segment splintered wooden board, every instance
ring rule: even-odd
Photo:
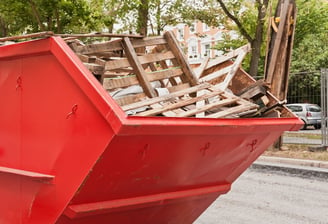
[[[126,112],[145,107],[150,108],[140,112],[136,112],[135,116],[159,116],[157,115],[175,117],[193,117],[201,113],[205,112],[203,117],[208,118],[220,118],[234,116],[238,117],[240,113],[244,113],[253,109],[257,109],[257,105],[242,99],[219,89],[215,88],[211,85],[207,83],[205,83],[198,85],[162,96],[153,98],[122,106],[122,109]],[[197,102],[205,102],[201,107],[197,107]],[[197,92],[201,92],[202,90],[204,94],[197,95]]]
[[[231,117],[237,117],[241,114],[253,113],[258,106],[252,103],[225,91],[239,67],[242,59],[249,50],[249,46],[246,45],[213,63],[206,60],[197,72],[193,72],[172,32],[166,32],[163,36],[150,38],[136,39],[131,39],[127,37],[120,39],[98,44],[91,44],[83,46],[75,46],[74,49],[81,60],[92,73],[99,76],[104,88],[110,92],[121,91],[130,87],[140,89],[142,92],[136,92],[124,91],[129,93],[119,97],[112,96],[126,113],[138,116],[158,116],[181,117],[206,117],[210,118]],[[207,71],[235,57],[236,61],[230,66],[225,67],[210,74]],[[167,89],[168,94],[160,96],[157,95],[153,82],[160,83],[160,87]],[[208,82],[223,75],[222,85],[214,86]],[[152,46],[148,50],[144,50],[146,46]],[[199,81],[204,83],[199,85]],[[147,108],[146,110],[140,108]]]

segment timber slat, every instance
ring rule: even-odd
[[[130,75],[132,76],[128,76],[120,78],[108,78],[103,81],[103,86],[104,88],[109,90],[118,88],[127,87],[132,85],[136,85],[140,83],[135,75]]]
[[[168,69],[156,71],[148,73],[147,74],[149,80],[152,81],[166,79],[182,75],[183,73],[181,69],[179,68],[170,68],[172,69]]]
[[[94,54],[102,52],[115,51],[123,50],[122,45],[122,39],[116,39],[118,40],[114,40],[102,43],[92,44],[87,45],[83,46],[78,46],[76,52],[77,50],[77,53],[89,55],[90,54]]]
[[[176,59],[178,63],[182,68],[183,73],[184,71],[185,76],[189,83],[193,86],[198,84],[198,82],[196,78],[196,76],[188,63],[186,58],[184,54],[179,46],[179,44],[175,38],[173,32],[171,31],[169,31],[164,34],[164,35],[167,41],[168,45],[175,56]],[[173,63],[174,65],[174,60]]]
[[[177,97],[183,96],[183,95],[191,93],[198,91],[202,89],[209,88],[211,85],[207,83],[204,83],[197,86],[195,86],[185,89],[180,90],[166,95],[160,97],[156,97],[148,100],[146,100],[132,104],[124,106],[121,108],[125,111],[135,109],[141,107],[150,105],[161,102],[162,101],[174,100]]]
[[[118,98],[115,99],[115,100],[118,104],[118,105],[122,106],[138,102],[139,101],[142,99],[146,99],[147,97],[145,93],[140,93],[136,94],[133,94]]]
[[[138,56],[138,61],[139,59],[140,64],[143,64],[155,62],[159,61],[166,60],[174,58],[174,54],[173,56],[172,52],[169,51],[162,54],[156,53],[158,54],[150,54],[142,56]],[[114,69],[129,67],[130,65],[130,64],[127,58],[123,58],[123,59],[114,60],[110,61],[107,61],[105,65],[105,69],[106,71],[111,70],[116,70]]]
[[[235,107],[232,107],[219,112],[214,113],[207,116],[205,117],[210,118],[223,118],[229,116],[233,114],[236,114],[253,109],[257,107],[257,105],[248,103],[249,104],[242,104]]]
[[[106,89],[112,89],[125,87],[133,85],[139,84],[139,80],[138,79],[134,74],[130,76],[121,77],[119,78],[105,79],[103,83],[103,87]],[[165,78],[169,78],[178,76],[182,74],[182,72],[180,68],[172,68],[174,69],[170,69],[152,72],[148,73],[148,72],[143,73],[146,75],[148,81],[150,82],[164,79]]]
[[[107,61],[105,65],[105,71],[115,70],[116,69],[129,67],[130,65],[130,63],[127,58],[122,58],[124,59],[119,59],[115,60]]]
[[[158,108],[139,113],[138,115],[141,116],[153,116],[167,111],[175,109],[201,101],[218,95],[222,92],[220,91],[216,92],[211,92],[207,94],[202,95],[197,97],[180,100],[178,102],[170,104],[161,108]]]
[[[200,108],[196,108],[192,110],[186,111],[183,113],[177,114],[177,117],[187,117],[192,116],[199,113],[204,112],[211,109],[216,108],[222,107],[227,105],[235,103],[238,99],[236,98],[227,98],[229,99],[224,99],[214,102],[207,104],[204,106]]]
[[[272,50],[272,55],[270,55],[270,62],[266,76],[266,81],[271,84],[272,82],[274,70],[276,66],[276,62],[278,58],[278,54],[283,33],[285,27],[285,23],[287,18],[287,14],[289,6],[289,1],[285,1],[282,5],[282,11],[281,9],[280,20],[277,35],[275,39],[275,44]]]
[[[167,60],[175,58],[174,54],[170,51],[166,51],[168,52],[162,53],[148,54],[143,56],[139,56],[138,58],[141,64],[144,64],[153,62],[157,62],[165,60]]]
[[[79,46],[77,49],[77,53],[86,54],[96,54],[100,52],[119,51],[123,50],[122,43],[122,39],[116,39],[116,40],[95,44],[91,44],[84,46]],[[132,43],[133,48],[136,48],[148,46],[161,44],[165,44],[167,43],[165,39],[161,36],[157,37],[148,38],[140,39],[135,39],[131,40],[131,45]],[[127,38],[129,37],[125,37],[123,38]]]
[[[137,55],[131,43],[129,38],[125,37],[124,39],[123,37],[123,44],[126,55],[137,76],[139,83],[143,89],[147,96],[152,97],[156,97],[156,93],[152,86],[151,86],[149,81],[143,68],[137,57]]]

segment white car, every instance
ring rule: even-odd
[[[294,104],[287,104],[286,107],[290,109],[290,110],[300,118],[301,118],[304,123],[303,129],[305,129],[309,126],[314,126],[315,129],[320,129],[321,127],[321,109],[318,105],[314,104],[304,103],[296,103]]]

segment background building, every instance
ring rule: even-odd
[[[223,34],[228,31],[215,27],[210,27],[203,23],[199,21],[195,21],[189,26],[185,24],[179,24],[173,27],[169,27],[165,30],[172,30],[176,36],[188,58],[190,64],[197,64],[201,63],[202,59],[206,57],[214,58],[222,54],[224,52],[216,50],[213,48],[219,41],[223,41]]]

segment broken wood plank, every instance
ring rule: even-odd
[[[151,54],[142,56],[138,56],[138,59],[141,64],[143,64],[155,62],[174,58],[174,56],[171,51],[169,51],[162,54],[158,54],[160,53],[155,54]],[[124,59],[121,59],[109,61],[106,62],[105,69],[107,71],[130,66],[130,63],[127,58],[122,58]]]
[[[81,61],[82,62],[89,63],[89,57],[87,55],[77,54],[76,54],[79,58]]]
[[[258,105],[249,103],[247,104],[241,104],[237,106],[226,109],[225,110],[214,113],[207,116],[205,117],[208,118],[223,118],[231,115],[234,114],[240,113],[246,111],[253,109],[257,107],[257,106]]]
[[[141,101],[139,100],[147,99],[147,97],[145,93],[140,93],[136,94],[132,94],[124,96],[119,98],[115,98],[116,103],[121,106],[122,106],[134,103]]]
[[[190,84],[191,85],[193,86],[198,84],[198,82],[194,73],[186,59],[185,54],[184,54],[179,46],[179,44],[175,38],[173,32],[171,31],[167,31],[164,35],[167,41],[168,45],[175,56],[176,59],[178,63],[181,67],[183,72],[184,72],[186,78]]]
[[[122,39],[115,39],[115,40],[104,42],[103,43],[91,44],[84,46],[80,46],[77,48],[77,52],[83,54],[88,54],[86,55],[93,54],[99,54],[100,52],[119,51],[123,50],[122,43],[121,45]],[[139,39],[135,39],[131,40],[131,41],[133,48],[137,48],[154,45],[161,44],[166,44],[166,40],[161,36],[157,36],[159,37],[154,37]]]
[[[127,58],[124,58],[122,59],[107,61],[105,65],[105,71],[115,70],[116,69],[123,68],[131,66],[130,63]]]
[[[152,116],[168,111],[186,106],[211,97],[217,96],[222,92],[220,91],[215,91],[217,92],[212,92],[196,97],[185,99],[181,99],[174,103],[158,108],[139,113],[138,115],[143,116]]]
[[[0,38],[0,42],[2,42],[14,40],[24,39],[39,38],[45,38],[51,36],[52,36],[55,34],[51,31],[43,31],[45,32],[34,33],[23,35],[7,37],[4,37]]]
[[[109,79],[105,79],[103,83],[103,87],[106,89],[112,89],[125,87],[133,85],[139,84],[139,79],[134,75],[128,75],[128,76]],[[144,72],[144,74],[147,78],[148,81],[151,82],[168,78],[179,76],[183,73],[182,72],[180,68],[173,68],[171,69],[163,70],[151,72]]]
[[[242,98],[251,99],[255,100],[262,97],[262,96],[266,95],[267,86],[266,85],[263,80],[260,80],[256,82],[243,89],[239,92],[240,93],[235,94]]]
[[[199,79],[200,82],[205,82],[213,80],[222,76],[228,73],[232,69],[233,65],[229,65],[229,66],[223,68],[215,72],[209,74]]]
[[[185,89],[180,90],[160,97],[157,97],[143,101],[128,105],[127,105],[121,108],[125,111],[134,109],[145,106],[150,105],[161,102],[161,101],[165,101],[173,99],[173,100],[177,97],[183,96],[183,95],[192,93],[200,90],[203,89],[211,87],[211,85],[207,83],[205,83]]]
[[[242,61],[248,52],[248,48],[246,48],[239,54],[233,64],[231,69],[226,76],[223,82],[219,84],[220,88],[223,90],[225,90],[228,86],[234,76],[240,67]],[[250,48],[250,45],[247,46]]]
[[[104,33],[90,33],[86,34],[54,34],[54,36],[59,36],[63,38],[68,37],[80,38],[91,37],[103,37],[120,38],[126,37],[133,38],[143,38],[145,37],[141,35],[129,34],[122,34]]]
[[[175,117],[176,115],[177,114],[173,111],[163,111],[163,115],[167,117]],[[162,107],[163,106],[158,103],[151,105],[151,108],[155,109],[162,108]]]
[[[118,51],[123,50],[122,45],[122,39],[117,39],[115,40],[114,40],[102,43],[92,44],[87,45],[83,46],[78,46],[76,52],[77,50],[77,53],[89,55],[89,54],[93,54],[103,52],[114,51]]]
[[[190,87],[189,83],[181,83],[183,84],[179,84],[172,86],[167,87],[170,93],[175,92],[189,88],[190,88]]]
[[[138,59],[135,51],[131,43],[129,38],[125,37],[124,36],[123,41],[124,50],[128,59],[136,74],[139,81],[140,86],[141,86],[148,97],[156,97],[156,93],[152,86],[151,86],[149,81],[143,68]]]
[[[173,68],[161,70],[156,71],[147,73],[147,76],[150,82],[151,81],[167,79],[179,76],[183,74],[182,69],[178,67],[175,67]]]
[[[287,0],[283,2],[282,5],[281,13],[279,13],[280,19],[278,30],[278,31],[274,40],[274,44],[273,42],[271,46],[273,46],[272,53],[273,54],[268,55],[269,60],[270,62],[268,65],[268,69],[266,72],[266,74],[265,81],[270,84],[272,83],[273,75],[276,64],[277,59],[281,41],[282,40],[282,36],[284,32],[286,19],[287,19],[287,14],[289,6],[289,0]]]
[[[237,57],[241,52],[243,52],[247,51],[247,54],[250,50],[251,49],[249,44],[247,44],[243,46],[231,51],[224,55],[220,56],[219,57],[214,59],[209,62],[206,68],[206,70],[211,69],[209,68],[215,67],[227,61],[232,59],[233,58]]]
[[[196,103],[196,108],[200,108],[204,106],[205,106],[205,98],[204,100],[198,101]],[[204,95],[209,91],[205,90],[201,90],[197,92],[196,96],[199,97]],[[198,113],[197,112],[196,117],[200,118],[198,117],[205,117],[205,112],[200,112],[202,113]]]
[[[209,61],[209,57],[205,57],[201,64],[201,65],[194,70],[195,72],[195,77],[198,79],[201,77],[204,72],[205,68],[206,68]]]
[[[112,78],[104,79],[103,83],[103,87],[110,90],[113,89],[127,87],[132,85],[136,85],[139,84],[139,81],[135,75],[131,75],[124,77]]]
[[[172,51],[168,51],[164,53],[159,53],[147,54],[143,56],[138,56],[138,58],[141,64],[144,64],[153,62],[157,62],[171,59],[175,58],[174,53],[173,55]]]
[[[167,43],[166,39],[162,36],[156,36],[152,37],[146,37],[142,39],[137,39],[131,40],[131,42],[134,48],[139,48],[149,46],[158,45],[162,45]]]
[[[177,117],[189,117],[199,113],[204,112],[211,109],[216,108],[217,108],[234,103],[239,99],[237,98],[227,98],[229,99],[224,99],[220,100],[207,104],[203,107],[199,108],[196,108],[192,110],[186,111],[182,113],[177,114]]]
[[[102,75],[104,71],[104,67],[94,63],[83,63],[93,74],[98,75]]]

